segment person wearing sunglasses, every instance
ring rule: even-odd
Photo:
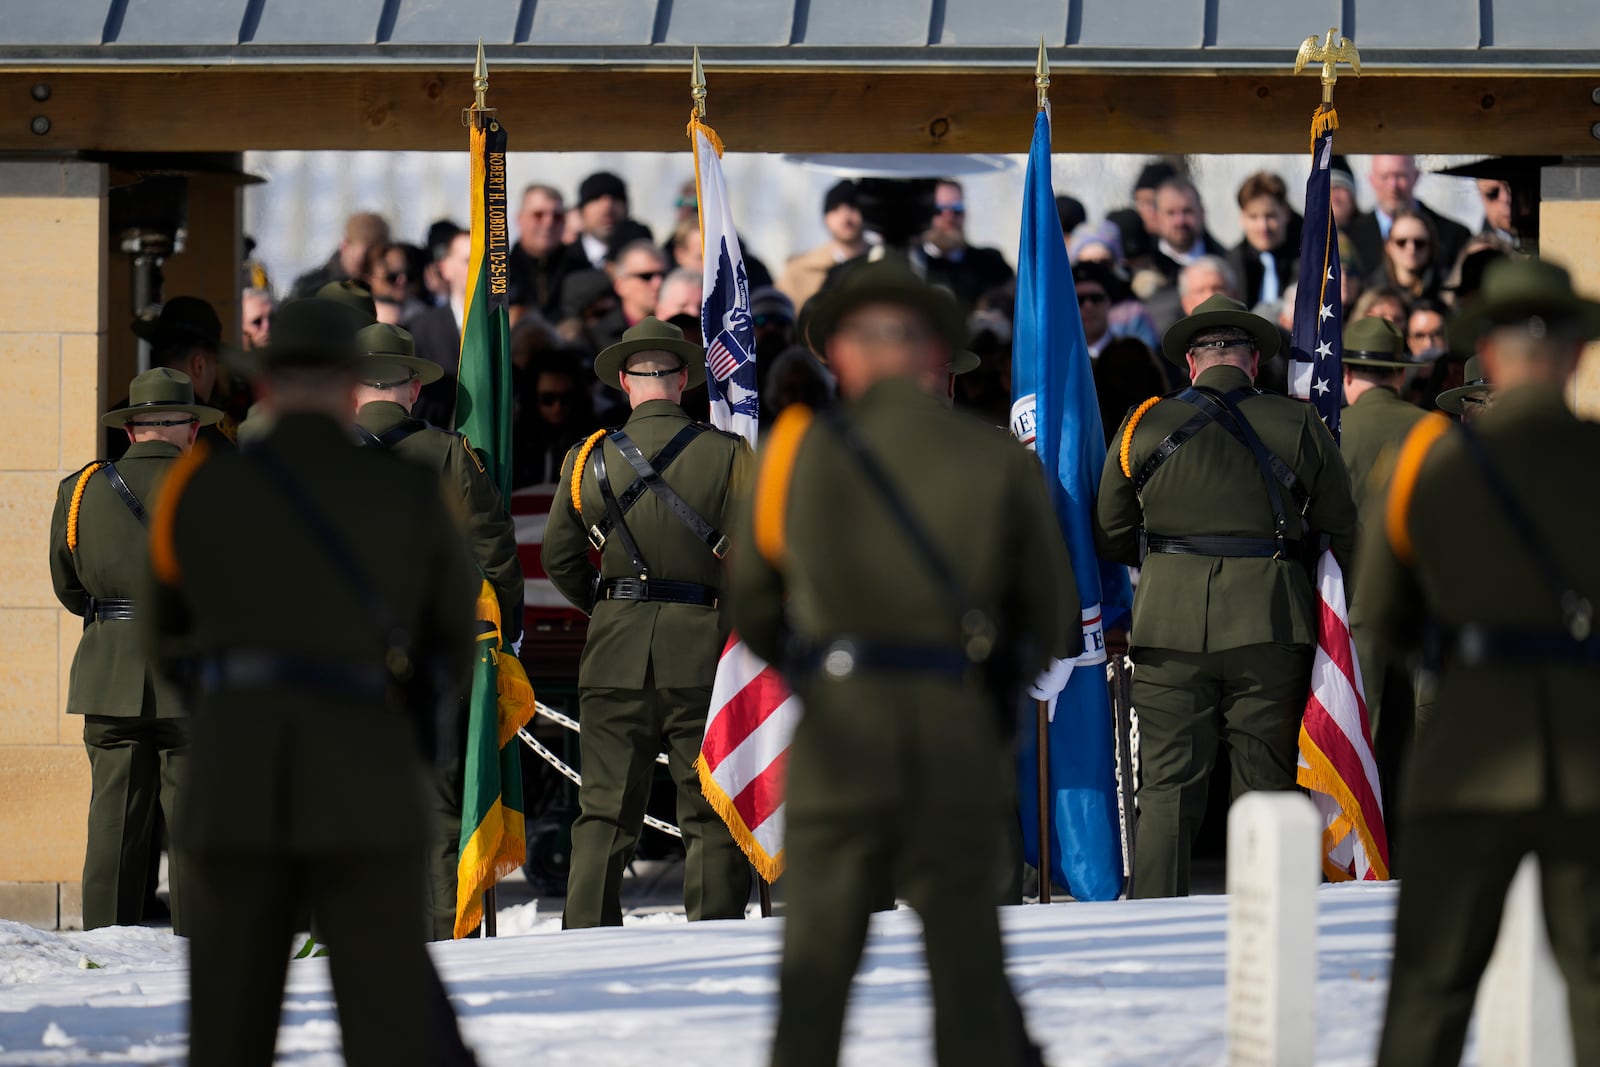
[[[1370,270],[1377,268],[1385,259],[1385,247],[1395,219],[1404,211],[1420,212],[1433,229],[1435,239],[1434,262],[1447,265],[1453,264],[1470,235],[1466,227],[1432,209],[1416,198],[1415,192],[1420,173],[1413,155],[1378,155],[1371,158],[1368,180],[1375,202],[1374,210],[1357,216],[1347,229],[1362,264]]]
[[[928,283],[949,288],[967,305],[974,305],[983,294],[1007,285],[1015,274],[998,249],[971,246],[964,231],[967,208],[963,187],[956,181],[947,179],[936,183],[933,219],[923,237],[922,251],[926,261]]]
[[[553,323],[560,318],[561,283],[571,273],[589,268],[589,263],[580,246],[567,244],[563,241],[567,212],[561,192],[548,184],[534,183],[525,188],[517,218],[517,240],[511,251],[509,265],[510,300],[515,309],[533,309]]]
[[[1429,218],[1421,212],[1411,209],[1403,209],[1394,215],[1384,247],[1384,258],[1369,283],[1375,287],[1392,287],[1412,301],[1423,298],[1435,298],[1439,293],[1443,279],[1438,257],[1439,248],[1437,234]]]
[[[651,240],[641,239],[621,248],[607,264],[606,269],[620,303],[626,326],[636,325],[655,313],[667,270],[666,258]]]

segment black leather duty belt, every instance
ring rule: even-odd
[[[237,652],[204,658],[199,664],[198,681],[206,692],[261,689],[294,689],[355,698],[385,698],[394,682],[393,676],[381,665],[350,664],[271,652]]]
[[[1281,540],[1270,537],[1203,536],[1199,535],[1174,537],[1147,535],[1144,539],[1144,554],[1166,554],[1206,556],[1228,558],[1272,558],[1299,560],[1305,555],[1303,542],[1296,540]]]
[[[1488,664],[1561,664],[1600,667],[1600,639],[1593,637],[1580,640],[1559,631],[1532,631],[1493,629],[1477,626],[1461,627],[1446,644],[1446,661],[1464,666],[1478,666]]]
[[[977,665],[961,650],[953,646],[929,646],[841,638],[802,650],[793,658],[800,673],[819,673],[831,679],[842,680],[861,672],[874,673],[923,674],[960,680]]]
[[[600,586],[599,599],[675,603],[717,608],[720,598],[720,592],[712,587],[690,582],[656,579],[619,578],[603,581]]]
[[[99,598],[89,597],[86,603],[84,616],[85,626],[89,621],[130,620],[135,619],[135,606],[133,600],[125,598]]]

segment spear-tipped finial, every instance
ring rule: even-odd
[[[477,47],[473,82],[475,98],[474,110],[481,111],[486,110],[486,95],[488,87],[488,73],[482,37],[480,37]]]
[[[1036,89],[1036,103],[1038,110],[1043,111],[1048,105],[1048,93],[1050,82],[1049,63],[1044,39],[1041,35],[1037,59],[1035,83]]]
[[[707,85],[698,46],[694,46],[693,52],[691,90],[695,117],[703,120],[706,116]]]
[[[1308,36],[1300,46],[1295,60],[1294,73],[1299,74],[1309,64],[1321,63],[1322,104],[1331,107],[1334,88],[1337,80],[1337,65],[1341,62],[1348,63],[1355,75],[1360,76],[1360,57],[1352,42],[1347,38],[1339,37],[1337,28],[1329,28],[1325,42],[1320,42],[1315,34]]]

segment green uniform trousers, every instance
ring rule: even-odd
[[[702,743],[711,690],[707,688],[648,688],[642,690],[584,688],[580,697],[580,743],[582,782],[579,793],[580,813],[574,822],[564,928],[622,925],[621,884],[641,832],[657,755],[665,746],[670,774],[676,786],[678,822],[685,846],[684,899],[688,920],[743,918],[750,893],[750,868],[746,858],[704,796],[694,764]]]
[[[83,876],[83,918],[85,929],[140,923],[149,889],[154,838],[159,808],[170,830],[189,749],[189,723],[183,718],[85,716],[83,736],[91,766],[92,786],[88,818],[87,848]],[[169,881],[174,932],[185,933],[180,914],[181,861],[175,853],[170,856]]]
[[[1005,975],[995,887],[997,865],[1008,851],[1005,824],[974,813],[943,819],[903,810],[865,812],[855,816],[791,815],[785,827],[786,928],[781,971],[781,1004],[772,1060],[774,1067],[821,1067],[838,1062],[849,992],[867,937],[870,914],[898,894],[919,912],[933,999],[936,1058],[941,1066],[1038,1062],[1026,1035],[1021,1012]]]
[[[435,1061],[428,958],[422,933],[422,862],[419,852],[399,851],[303,854],[200,852],[189,855],[188,905],[191,937],[190,1067],[267,1067],[272,1063],[296,914],[308,905],[319,939],[326,943],[342,1038],[344,1060],[353,1067],[414,1064],[423,1067]]]
[[[1295,789],[1298,733],[1308,693],[1314,649],[1305,645],[1256,644],[1218,652],[1196,653],[1154,648],[1134,648],[1132,696],[1138,723],[1141,782],[1137,797],[1139,813],[1132,893],[1141,899],[1189,894],[1191,846],[1205,814],[1208,784],[1220,739],[1228,745],[1232,772],[1232,798],[1257,790]]]
[[[461,768],[435,772],[432,805],[432,827],[428,850],[428,937],[435,942],[453,939],[457,904],[460,829],[463,786]]]
[[[1455,1067],[1459,1064],[1478,985],[1497,938],[1506,894],[1522,857],[1531,852],[1539,858],[1544,916],[1554,957],[1566,980],[1576,1064],[1600,1064],[1600,840],[1600,815],[1546,811],[1519,813],[1432,813],[1407,819],[1407,872],[1400,885],[1391,980],[1377,1067]]]

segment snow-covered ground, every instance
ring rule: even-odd
[[[782,919],[684,925],[680,914],[636,915],[624,929],[560,932],[558,914],[540,914],[536,903],[502,910],[500,939],[436,945],[435,956],[469,1041],[484,1064],[658,1065],[696,1062],[731,1067],[764,1063],[774,1018]],[[1015,907],[1003,910],[1010,976],[1020,993],[1032,1032],[1056,1067],[1177,1067],[1223,1063],[1225,896],[1175,900]],[[0,1064],[167,1064],[183,1059],[186,991],[185,943],[166,932],[132,927],[54,935],[0,921]],[[1325,1065],[1371,1064],[1387,980],[1395,889],[1384,885],[1326,887],[1319,892],[1317,1063]],[[853,1066],[931,1063],[930,1014],[919,924],[913,912],[877,915],[852,1002],[843,1062]],[[278,1047],[282,1064],[338,1064],[338,1036],[326,959],[292,962]]]

